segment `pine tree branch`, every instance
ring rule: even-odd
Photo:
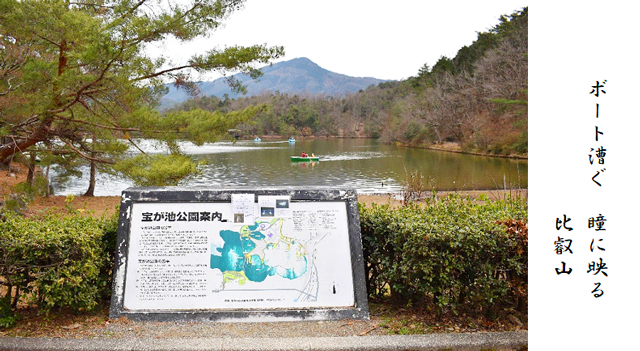
[[[63,139],[60,139],[68,146],[77,154],[83,158],[92,161],[101,163],[114,164],[116,163],[114,161],[106,160],[99,158],[89,156],[85,154],[74,146],[68,141]]]

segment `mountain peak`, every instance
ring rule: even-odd
[[[318,66],[314,62],[309,59],[305,57],[298,57],[285,62],[297,63],[312,64]]]
[[[346,94],[353,93],[379,83],[387,81],[382,79],[352,77],[342,74],[335,73],[324,69],[308,58],[304,57],[299,57],[287,61],[283,61],[261,68],[263,75],[256,81],[244,74],[237,74],[233,77],[247,87],[247,96],[259,95],[264,92],[272,93],[277,91],[281,93],[294,94],[306,93],[316,95],[342,96]],[[203,95],[207,96],[214,95],[221,98],[226,94],[231,98],[237,98],[243,96],[231,91],[223,77],[210,82],[202,82],[198,84]],[[185,91],[177,90],[173,85],[168,85],[169,93],[161,99],[161,107],[165,108],[189,99]]]
[[[305,65],[312,66],[321,67],[308,58],[304,57],[299,57],[287,61],[283,61],[280,63],[288,63],[292,65],[296,65],[305,66]]]

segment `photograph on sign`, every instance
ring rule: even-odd
[[[291,211],[289,207],[290,197],[288,196],[274,196],[258,196],[258,202],[260,210],[260,215],[264,217],[276,217],[291,218]]]
[[[253,223],[255,216],[255,194],[231,194],[231,205],[232,211],[234,218],[234,223]]]

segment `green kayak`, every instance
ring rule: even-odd
[[[291,162],[306,162],[319,161],[319,157],[309,157],[295,156],[291,156]]]

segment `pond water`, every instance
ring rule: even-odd
[[[181,145],[183,151],[202,163],[199,175],[187,181],[184,185],[227,187],[249,186],[253,187],[298,186],[347,187],[356,189],[359,194],[400,193],[409,173],[419,171],[424,178],[423,182],[436,190],[491,190],[507,188],[526,188],[528,184],[527,172],[528,164],[526,160],[519,160],[469,155],[383,144],[374,139],[354,139],[332,138],[325,139],[300,140],[292,144],[287,141],[245,141],[212,143],[199,147],[188,144]],[[54,172],[50,176],[55,195],[83,194],[88,186],[88,166],[81,177],[62,177]],[[98,172],[95,196],[120,195],[121,191],[133,185],[130,181]],[[312,163],[296,163],[290,161],[290,156],[299,156],[303,151],[320,156],[320,161]]]

